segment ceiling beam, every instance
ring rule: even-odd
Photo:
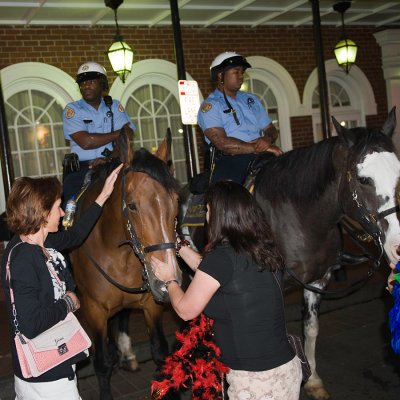
[[[394,22],[400,22],[400,16],[399,14],[395,14],[394,16],[385,20],[381,20],[380,22],[376,24],[376,27],[385,26],[383,25],[388,25]]]
[[[253,28],[263,23],[271,20],[292,10],[308,2],[310,0],[298,0],[298,1],[283,9],[279,12],[271,13],[268,15],[258,20],[252,25],[250,26]]]
[[[168,10],[164,11],[160,13],[154,18],[152,20],[148,27],[150,27],[154,26],[163,20],[171,15],[171,11],[169,6]],[[192,0],[182,0],[178,2],[178,7],[179,9],[182,8]]]
[[[207,27],[215,23],[229,15],[233,14],[234,13],[255,2],[255,0],[246,0],[233,7],[231,10],[225,11],[208,20],[207,23],[202,27]]]
[[[398,4],[399,3],[389,2],[373,9],[369,9],[369,10],[365,12],[361,12],[361,10],[354,9],[350,9],[348,18],[345,18],[345,24],[348,24],[352,22],[357,21],[363,18],[379,13],[388,9]],[[355,15],[350,16],[354,11]],[[341,22],[336,26],[341,26]]]

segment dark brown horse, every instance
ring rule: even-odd
[[[152,254],[166,261],[168,256],[174,260],[177,277],[181,281],[181,276],[175,256],[175,221],[178,210],[178,202],[177,183],[170,173],[167,164],[169,157],[171,138],[169,133],[154,155],[143,149],[133,152],[128,143],[126,136],[122,134],[118,144],[120,159],[127,165],[121,172],[111,196],[105,204],[101,216],[84,244],[72,252],[71,259],[81,302],[80,316],[93,341],[94,355],[94,367],[100,386],[101,400],[112,399],[110,388],[110,380],[112,369],[116,362],[115,342],[112,336],[108,334],[108,320],[123,309],[142,309],[150,336],[152,356],[156,362],[161,362],[168,353],[168,346],[161,325],[163,302],[168,301],[168,294],[163,283],[156,279],[149,264],[149,258]],[[115,163],[111,162],[102,166],[93,174],[92,182],[78,202],[78,214],[88,207],[94,200],[100,191],[108,173],[115,167]]]
[[[397,211],[397,195],[400,173],[400,163],[395,153],[392,138],[396,124],[395,109],[393,109],[382,129],[355,128],[347,129],[334,120],[335,127],[338,135],[308,147],[292,150],[279,157],[267,156],[255,180],[254,196],[264,211],[284,258],[287,268],[304,283],[312,285],[314,291],[304,290],[304,326],[305,350],[313,372],[304,388],[311,399],[324,400],[330,398],[316,369],[315,349],[319,326],[318,321],[318,309],[323,296],[314,289],[324,291],[328,285],[334,270],[339,269],[343,245],[339,224],[344,215],[358,222],[373,239],[381,254],[381,258],[395,263],[400,257],[400,229]]]

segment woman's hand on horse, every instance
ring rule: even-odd
[[[152,256],[150,260],[153,272],[158,279],[164,282],[170,281],[171,280],[175,280],[176,278],[174,271],[174,267],[173,267],[172,263],[166,263],[153,256]]]
[[[119,173],[123,166],[122,162],[118,167],[113,170],[107,178],[104,184],[103,188],[101,192],[95,201],[101,206],[103,206],[106,201],[110,196],[114,188],[114,185]]]

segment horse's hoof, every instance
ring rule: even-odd
[[[315,400],[327,400],[331,399],[329,394],[326,390],[323,385],[310,385],[312,384],[307,385],[307,383],[306,383],[303,388],[305,390],[306,394],[310,399]]]
[[[136,372],[140,370],[140,368],[139,364],[136,359],[131,359],[133,360],[123,360],[120,365],[120,368],[130,372]]]

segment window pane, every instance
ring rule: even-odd
[[[335,81],[329,81],[328,85],[330,106],[334,108],[347,106],[351,106],[350,99],[347,92],[344,87]],[[314,91],[312,97],[312,108],[314,109],[320,107],[319,91],[318,86]]]
[[[152,85],[153,97],[156,100],[163,100],[170,95],[169,91],[165,88],[159,85]]]
[[[18,130],[17,135],[17,139],[19,143],[19,148],[22,150],[31,150],[35,148],[35,138],[34,131],[31,126],[21,126]]]
[[[39,176],[39,166],[37,158],[36,153],[32,152],[28,152],[21,154],[22,170],[23,175],[32,176]]]
[[[15,176],[18,177],[22,176],[20,165],[20,158],[19,154],[12,154],[13,166]]]
[[[49,175],[51,176],[56,175],[57,170],[56,169],[56,164],[55,155],[53,151],[46,151],[40,153],[41,165],[41,175]]]
[[[62,123],[57,123],[53,125],[53,132],[55,144],[55,148],[56,146],[57,148],[62,147],[64,148],[69,145],[67,144],[63,134],[63,128]]]
[[[36,136],[38,144],[39,149],[50,148],[54,147],[53,146],[53,142],[50,131],[51,127],[50,125],[38,124],[36,127]]]

